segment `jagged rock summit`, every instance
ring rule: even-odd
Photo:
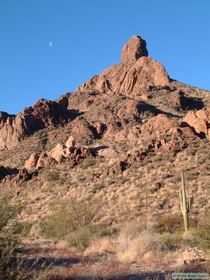
[[[124,46],[122,50],[122,56],[121,63],[114,65],[107,69],[103,71],[98,75],[94,77],[79,87],[79,90],[89,89],[93,89],[101,92],[108,93],[122,94],[132,96],[136,96],[141,95],[147,89],[157,86],[166,86],[170,83],[170,79],[163,65],[160,63],[148,57],[148,52],[146,46],[146,41],[139,36],[136,35],[131,37],[127,43]]]
[[[121,60],[123,64],[132,63],[137,62],[135,61],[141,57],[146,56],[146,57],[148,56],[148,52],[146,46],[146,41],[139,36],[134,34],[124,46],[122,50],[121,59]]]

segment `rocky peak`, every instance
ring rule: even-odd
[[[135,61],[141,57],[146,56],[146,57],[148,56],[148,52],[146,46],[146,41],[139,36],[135,35],[134,34],[124,46],[122,50],[122,53],[121,58],[122,64],[135,63]]]
[[[127,43],[124,46],[122,50],[122,60],[120,64],[116,64],[103,71],[99,74],[80,86],[78,90],[82,91],[87,89],[91,90],[95,90],[104,93],[108,93],[121,94],[131,96],[135,96],[144,94],[144,92],[152,87],[166,86],[170,83],[170,79],[163,65],[157,61],[154,60],[148,57],[148,52],[146,46],[146,41],[139,36],[135,36],[137,35],[131,37]]]

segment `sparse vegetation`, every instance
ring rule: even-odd
[[[89,245],[91,241],[107,234],[106,230],[101,226],[93,224],[93,219],[96,213],[96,209],[94,204],[87,202],[82,201],[77,203],[68,201],[60,204],[54,214],[49,217],[46,220],[42,222],[41,226],[43,235],[48,238],[52,238],[58,240],[66,240],[71,247],[74,247],[80,250],[85,249]]]
[[[166,232],[159,236],[159,249],[162,251],[174,251],[181,248],[183,244],[183,238],[181,233],[179,232],[177,232],[171,233]]]
[[[182,228],[182,219],[181,215],[175,214],[177,215],[173,214],[175,215],[162,215],[158,218],[157,223],[157,232],[161,234],[166,233],[172,233],[172,234],[176,232],[176,231],[180,231]]]
[[[196,225],[194,233],[194,237],[196,241],[196,245],[201,248],[205,251],[209,253],[210,253],[210,211],[209,211],[205,213],[204,213],[202,217],[198,221],[197,225]]]
[[[16,223],[13,222],[15,218],[19,212],[19,209],[15,207],[11,207],[9,204],[9,195],[5,195],[0,198],[0,279],[15,280],[21,272],[18,265],[15,261],[16,251],[18,247],[18,241],[17,237],[14,233],[16,230]],[[8,224],[11,223],[10,225]]]
[[[164,215],[159,218],[158,221],[157,229],[160,234],[160,240],[161,248],[165,250],[174,250],[179,248],[183,246],[197,247],[204,250],[204,251],[209,252],[210,250],[210,212],[206,212],[198,221],[191,219],[190,228],[187,235],[183,234],[182,227],[182,221],[181,216],[177,215],[170,216],[168,215]]]
[[[85,168],[91,167],[96,164],[96,159],[93,157],[90,156],[86,158],[82,161],[82,167]]]
[[[43,174],[45,178],[48,182],[54,182],[59,180],[60,178],[60,177],[58,173],[59,172],[53,171],[55,170],[50,170],[46,168],[43,173]]]
[[[128,223],[127,226],[123,227],[122,231],[119,234],[117,238],[116,249],[116,256],[119,261],[131,262],[137,260],[142,259],[147,252],[152,251],[150,250],[156,251],[158,246],[158,239],[156,238],[156,234],[153,233],[146,229],[142,229],[142,227],[134,224],[135,223]]]
[[[136,269],[153,271],[175,268],[183,264],[183,254],[194,249],[210,255],[210,241],[209,158],[209,97],[209,92],[185,85],[169,78],[162,65],[147,57],[146,44],[136,35],[131,41],[131,45],[127,44],[122,50],[122,62],[92,78],[81,86],[73,93],[66,94],[52,102],[43,99],[16,116],[0,112],[0,190],[11,190],[11,196],[0,197],[0,280],[47,280],[50,266],[58,268],[58,274],[53,279],[85,279],[111,279],[114,277],[102,277],[103,270],[118,266],[129,270],[132,266]],[[180,171],[185,170],[187,186],[182,172],[182,184],[180,189]],[[88,269],[88,277],[78,275],[84,269]],[[92,278],[90,266],[94,272],[98,276]],[[21,208],[12,205],[24,205],[20,214]],[[64,270],[67,277],[60,276]],[[68,275],[73,270],[74,276]],[[177,259],[182,261],[176,264]]]

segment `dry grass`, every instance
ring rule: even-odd
[[[127,236],[123,235],[119,236],[118,240],[117,241],[117,259],[122,262],[129,262],[138,261],[147,256],[148,252],[155,251],[156,242],[154,236],[150,233],[146,231],[144,231],[140,233],[135,237],[131,238]]]

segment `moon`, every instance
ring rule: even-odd
[[[49,45],[49,46],[51,49],[53,45],[53,41],[50,41],[48,45]]]

